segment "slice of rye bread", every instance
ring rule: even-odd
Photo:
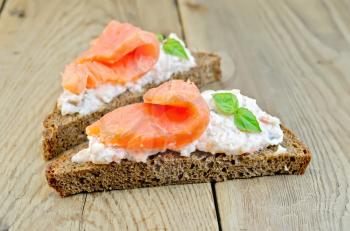
[[[60,109],[56,107],[52,113],[47,116],[43,122],[43,136],[42,140],[43,152],[43,156],[45,160],[49,160],[57,156],[61,153],[88,140],[85,134],[85,128],[93,122],[97,120],[107,113],[121,106],[142,101],[142,97],[145,91],[158,85],[153,84],[149,84],[144,87],[143,92],[135,93],[128,91],[114,98],[110,103],[105,105],[98,111],[85,116],[78,115],[77,113],[72,115],[61,115]],[[170,79],[177,79],[190,80],[196,84],[200,88],[207,84],[218,80],[221,78],[220,57],[214,54],[201,52],[194,52],[193,55],[195,57],[197,65],[188,71],[173,74]]]
[[[192,153],[190,157],[184,157],[173,151],[168,151],[149,157],[145,163],[126,160],[123,160],[119,163],[104,164],[82,163],[75,163],[71,161],[71,157],[83,148],[87,148],[87,143],[78,146],[66,152],[59,157],[49,162],[46,168],[46,176],[48,184],[52,187],[63,197],[83,192],[89,192],[110,190],[117,189],[127,189],[165,185],[195,183],[206,182],[216,182],[231,179],[283,174],[303,174],[307,166],[311,159],[311,153],[307,146],[300,141],[291,131],[282,126],[284,134],[284,139],[281,145],[286,148],[288,152],[276,154],[277,146],[271,146],[262,150],[249,154],[246,153],[241,155],[212,154],[199,151]]]

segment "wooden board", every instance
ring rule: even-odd
[[[208,184],[169,186],[154,188],[147,188],[134,190],[120,191],[116,191],[112,193],[96,193],[87,197],[84,212],[82,216],[83,223],[80,228],[83,230],[112,230],[116,229],[121,230],[133,229],[142,230],[165,230],[169,229],[182,230],[217,230],[217,224],[214,205],[210,200],[212,197],[211,190],[208,190]]]
[[[350,44],[350,2],[346,0],[286,0],[282,1],[266,0],[187,0],[171,1],[156,0],[50,1],[0,0],[0,126],[0,230],[123,230],[128,229],[169,230],[350,230],[350,126]],[[310,166],[304,176],[282,176],[233,181],[215,184],[213,191],[210,184],[185,185],[78,195],[62,199],[47,187],[43,173],[44,163],[41,157],[41,120],[52,109],[55,99],[61,91],[59,74],[67,63],[88,46],[88,42],[100,32],[106,23],[113,18],[130,22],[151,31],[163,33],[175,32],[186,39],[191,49],[214,51],[222,55],[224,78],[221,83],[212,84],[206,88],[239,88],[246,94],[256,98],[261,107],[278,116],[309,145],[314,155]]]
[[[208,49],[217,51],[223,55],[225,78],[222,86],[229,88],[241,88],[243,93],[257,98],[260,105],[268,111],[280,117],[284,123],[295,131],[310,147],[313,153],[313,159],[311,165],[304,176],[290,176],[270,177],[248,180],[238,180],[216,184],[220,220],[223,230],[350,230],[350,224],[350,134],[350,64],[350,1],[318,1],[314,0],[266,1],[227,0],[218,2],[209,0],[191,1],[180,1],[180,10],[187,41],[191,46],[196,46],[200,49]]]
[[[107,22],[113,18],[130,22],[152,31],[163,33],[176,32],[181,36],[181,29],[175,3],[171,1],[106,1],[19,1],[7,1],[0,18],[0,109],[1,122],[0,131],[0,230],[103,230],[140,229],[163,229],[188,228],[194,230],[207,228],[211,230],[217,229],[215,210],[210,184],[190,185],[89,194],[83,194],[62,199],[47,186],[43,173],[44,165],[41,155],[41,122],[45,115],[53,108],[55,101],[61,90],[59,74],[67,63],[87,47],[90,40],[98,35]]]

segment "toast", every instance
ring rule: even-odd
[[[88,115],[84,116],[76,114],[63,116],[57,106],[45,119],[43,123],[43,137],[42,141],[43,151],[43,156],[45,160],[49,160],[57,156],[61,153],[88,140],[85,134],[85,128],[92,123],[97,120],[105,114],[121,106],[142,101],[143,94],[149,89],[156,86],[154,84],[150,84],[145,86],[143,92],[136,93],[128,91],[114,98],[110,103],[103,106],[100,110]],[[195,83],[199,88],[207,84],[218,80],[221,78],[220,57],[214,54],[201,52],[193,52],[197,65],[188,71],[173,74],[170,79],[177,79],[190,80]]]
[[[303,174],[311,159],[311,154],[309,149],[289,130],[281,125],[284,134],[284,138],[282,144],[288,151],[284,153],[276,153],[277,146],[270,146],[262,150],[252,153],[247,153],[239,155],[213,154],[197,151],[192,153],[190,157],[184,157],[173,151],[168,151],[152,156],[147,159],[146,163],[123,160],[119,163],[104,164],[82,163],[75,163],[71,161],[71,157],[80,150],[87,147],[87,143],[78,146],[62,154],[62,155],[48,163],[45,174],[48,184],[53,188],[63,197],[83,192],[103,191],[117,189],[129,189],[143,187],[148,187],[165,185],[210,182],[217,182],[232,179],[284,174]]]

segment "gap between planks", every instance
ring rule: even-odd
[[[180,9],[178,0],[174,0],[175,5],[177,12],[179,22],[181,29],[182,37],[183,41],[187,44],[186,33],[185,33],[183,21]]]
[[[5,7],[7,0],[2,0],[0,6],[0,17],[1,15],[1,14],[3,11]]]
[[[222,229],[220,216],[220,212],[218,206],[217,195],[215,187],[216,182],[211,182],[210,184],[211,186],[211,190],[213,201],[215,208],[215,212],[217,220],[218,230],[221,231]],[[181,29],[182,37],[184,42],[187,44],[187,37],[185,32],[184,25],[180,8],[178,0],[174,0],[175,5],[177,10],[177,13]]]
[[[211,189],[213,197],[213,201],[214,201],[216,217],[217,217],[218,229],[220,231],[222,230],[221,220],[219,206],[217,198],[216,187],[216,182],[211,182]]]

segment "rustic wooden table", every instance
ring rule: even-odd
[[[0,0],[0,169],[0,230],[123,230],[128,229],[175,230],[350,230],[350,43],[350,2],[345,0],[291,0],[285,1],[263,0],[206,0],[190,1],[156,0],[90,1]],[[151,31],[163,33],[175,32],[184,38],[191,49],[214,51],[223,56],[224,80],[209,88],[239,88],[246,94],[255,97],[263,108],[278,116],[310,146],[314,157],[304,176],[281,176],[229,181],[223,183],[174,186],[77,195],[63,199],[47,186],[43,173],[44,165],[41,155],[41,121],[52,108],[61,90],[59,74],[67,63],[83,50],[111,19],[127,21]]]

